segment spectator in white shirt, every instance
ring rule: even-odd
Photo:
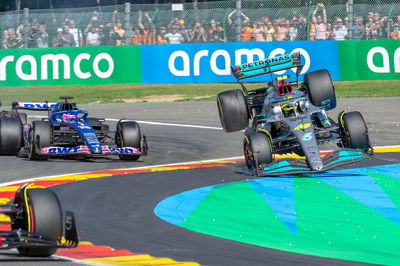
[[[168,40],[169,44],[179,44],[183,42],[184,41],[184,37],[178,31],[178,27],[176,26],[172,26],[172,32],[167,33],[165,36],[166,39]]]
[[[69,33],[70,33],[74,36],[75,46],[77,46],[77,47],[82,45],[83,35],[81,31],[77,28],[76,27],[76,22],[72,19],[70,20],[69,21]]]
[[[342,20],[339,18],[337,18],[336,21],[336,23],[333,30],[333,39],[336,40],[346,40],[348,36],[348,29],[347,27],[343,25]]]
[[[89,46],[99,46],[101,42],[100,39],[101,39],[101,35],[100,35],[98,27],[92,26],[90,31],[87,33],[86,38],[86,45]]]

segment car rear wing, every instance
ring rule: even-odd
[[[256,62],[247,63],[231,67],[233,73],[236,79],[240,81],[241,79],[253,77],[261,75],[275,72],[291,68],[297,68],[296,72],[296,76],[299,76],[303,67],[301,63],[300,53],[298,52],[296,53],[288,54],[271,58],[255,61]]]
[[[42,102],[13,102],[12,105],[12,109],[15,110],[24,109],[24,110],[43,111],[49,111],[58,103]]]

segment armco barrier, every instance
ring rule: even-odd
[[[371,40],[369,41],[346,41],[338,42],[339,53],[340,79],[343,80],[381,80],[400,79],[400,40]]]
[[[102,47],[64,48],[30,49],[16,49],[0,50],[0,86],[26,86],[55,85],[87,85],[121,83],[141,83],[140,46],[104,46]]]
[[[275,56],[281,54],[290,53],[299,51],[303,58],[304,67],[303,73],[320,69],[327,69],[331,72],[333,80],[339,80],[338,54],[337,41],[321,41],[317,42],[303,41],[294,41],[292,42],[247,42],[225,43],[188,44],[172,45],[146,45],[142,46],[142,83],[196,83],[219,82],[234,82],[235,80],[230,70],[230,66]],[[277,72],[277,74],[281,74],[285,73],[291,76],[295,75],[292,70]],[[252,81],[265,81],[265,77],[252,78]]]

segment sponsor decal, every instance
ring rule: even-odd
[[[24,49],[0,50],[0,86],[8,86],[13,83],[13,86],[68,85],[86,85],[132,83],[141,83],[140,49],[142,49],[138,46],[131,46],[111,47],[104,46],[100,47],[66,47],[39,49]]]
[[[80,149],[82,147],[78,146],[76,147],[52,147],[47,149],[47,153],[52,154],[73,153],[77,153]]]
[[[305,129],[309,128],[311,125],[311,123],[304,123],[306,124],[302,124],[300,125],[295,127],[294,130],[298,130]]]
[[[82,123],[79,123],[78,128],[83,129],[90,129],[91,127]]]
[[[313,133],[309,132],[309,133],[304,134],[302,138],[302,140],[307,141],[309,141],[313,139]]]
[[[116,147],[108,147],[108,148],[111,153],[126,154],[135,154],[136,152],[134,148],[124,147],[120,148]]]
[[[15,55],[9,55],[0,59],[0,81],[7,81],[7,69],[14,67],[16,75],[22,80],[45,80],[49,79],[49,65],[52,65],[52,79],[55,80],[60,79],[60,72],[62,73],[62,79],[71,79],[71,69],[75,76],[81,79],[88,79],[93,75],[103,79],[108,78],[114,73],[114,62],[112,56],[109,54],[104,52],[96,55],[91,59],[92,55],[85,53],[80,53],[74,58],[72,58],[68,55],[63,53],[57,54],[45,54],[40,57],[35,57],[31,55],[23,55],[17,58]],[[82,61],[90,61],[92,71],[83,71],[81,68]],[[105,61],[108,63],[108,67],[104,70],[99,69],[101,61]],[[30,65],[29,70],[23,67],[23,65]],[[38,68],[40,68],[40,76],[38,73]],[[60,71],[61,65],[64,72]]]
[[[390,59],[394,60],[393,61],[394,67],[394,72],[396,73],[400,73],[400,48],[398,48],[394,51],[392,55],[390,56],[388,50],[383,47],[373,47],[368,51],[367,56],[367,63],[368,67],[372,72],[377,73],[391,73],[392,71],[391,67],[390,66]],[[378,57],[381,58],[381,64],[378,66],[374,61],[374,57]]]
[[[233,61],[230,54],[227,50],[221,49],[213,51],[209,57],[210,51],[208,50],[199,50],[194,56],[192,61],[191,59],[186,51],[180,50],[173,52],[168,59],[168,67],[170,72],[175,76],[191,76],[190,68],[193,67],[193,76],[200,76],[200,59],[203,57],[208,57],[210,70],[215,74],[220,76],[231,75],[231,65],[241,65],[243,56],[247,56],[247,63],[241,66],[243,69],[252,68],[270,63],[275,63],[288,60],[291,58],[289,55],[283,56],[278,55],[287,53],[285,49],[279,48],[272,50],[269,54],[268,59],[264,59],[266,57],[266,53],[262,50],[258,48],[253,49],[239,49],[234,51],[234,59]],[[302,74],[306,73],[310,67],[311,61],[309,53],[304,49],[300,48],[296,48],[288,53],[291,53],[299,52],[305,59],[304,66],[301,73]],[[178,70],[176,61],[182,61],[183,63],[182,68]],[[263,59],[259,61],[252,62],[256,56]],[[286,70],[275,72],[280,75],[286,72]],[[223,62],[222,67],[216,62],[220,60]],[[295,68],[290,70],[295,74]]]
[[[329,41],[322,43],[317,42],[296,41],[292,42],[253,42],[245,43],[241,42],[221,43],[186,44],[178,46],[171,45],[159,46],[141,46],[142,56],[142,83],[190,83],[221,82],[236,82],[235,77],[232,75],[231,66],[239,66],[243,70],[251,70],[267,64],[275,65],[277,63],[287,64],[286,68],[292,64],[290,54],[299,52],[301,57],[301,62],[304,66],[301,72],[300,81],[306,72],[322,69],[328,69],[332,76],[333,80],[339,80],[339,73],[336,41]],[[296,68],[289,68],[272,73],[273,77],[284,75],[295,76]],[[265,76],[251,77],[246,81],[253,82],[265,82]]]
[[[100,142],[99,141],[95,133],[83,133],[83,136],[87,142],[87,143],[92,144],[92,143],[96,144]]]
[[[253,68],[268,65],[278,63],[283,61],[287,61],[291,59],[291,56],[289,55],[282,55],[284,56],[279,56],[272,58],[261,60],[241,65],[241,68],[245,70],[249,68]]]
[[[37,109],[42,109],[53,108],[56,104],[57,103],[52,103],[48,104],[44,103],[19,103],[18,107],[19,106],[24,108]]]

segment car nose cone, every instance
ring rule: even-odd
[[[322,161],[318,160],[314,160],[311,165],[312,170],[319,171],[323,169],[323,166]]]

